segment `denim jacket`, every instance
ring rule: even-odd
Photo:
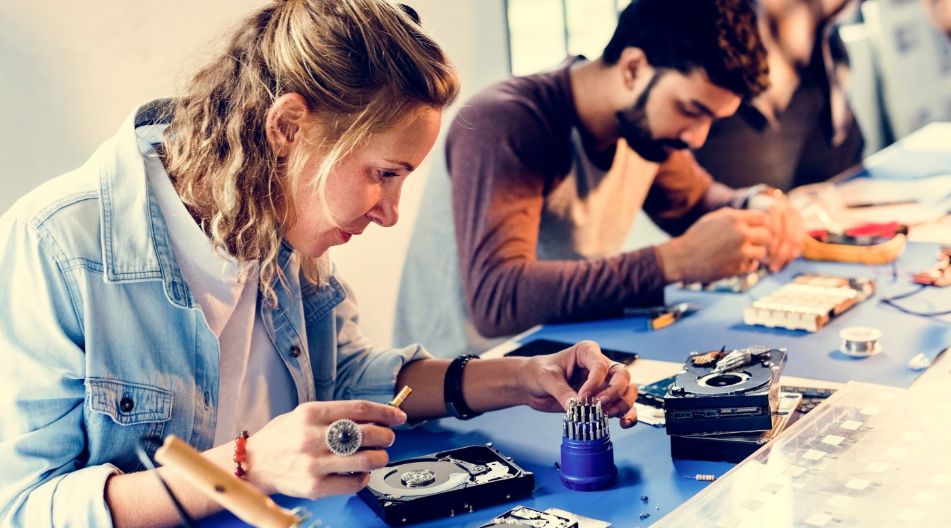
[[[148,186],[143,160],[162,132],[151,119],[159,103],[139,108],[82,167],[44,184],[20,200],[0,220],[0,446],[0,526],[112,526],[111,516],[104,499],[104,483],[111,474],[141,470],[134,447],[141,439],[150,457],[168,434],[174,434],[201,451],[213,447],[219,382],[218,345],[177,266],[160,210]],[[365,399],[384,401],[392,397],[397,374],[405,363],[428,356],[418,345],[392,351],[373,348],[357,328],[356,303],[336,277],[320,287],[306,282],[296,272],[287,274],[287,287],[277,285],[278,305],[273,309],[259,298],[258,303],[267,332],[293,379],[299,402],[338,399]],[[298,269],[286,244],[279,261],[286,273]]]

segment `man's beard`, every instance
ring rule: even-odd
[[[677,139],[653,139],[651,130],[647,120],[646,107],[648,96],[662,75],[656,72],[631,109],[617,113],[620,136],[624,138],[631,148],[647,161],[658,163],[665,162],[669,158],[669,153],[665,146],[675,150],[680,150],[690,148],[685,142]]]

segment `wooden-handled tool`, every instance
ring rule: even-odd
[[[300,526],[301,520],[296,514],[279,506],[269,497],[247,482],[236,477],[214,464],[189,445],[173,435],[169,435],[155,454],[155,459],[163,465],[173,468],[186,478],[190,483],[238,517],[249,524],[263,528],[290,528]]]

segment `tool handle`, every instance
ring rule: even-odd
[[[162,464],[176,470],[198,489],[245,522],[258,527],[267,528],[289,528],[299,526],[300,520],[294,513],[279,506],[269,497],[247,482],[232,475],[210,461],[189,445],[173,435],[169,435],[155,454],[155,459]]]

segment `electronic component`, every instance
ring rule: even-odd
[[[637,398],[634,405],[637,410],[638,422],[659,427],[665,425],[663,407],[663,399],[669,387],[676,378],[676,374],[662,379],[652,383],[639,386]]]
[[[802,274],[795,277],[792,282],[755,301],[744,312],[744,322],[748,324],[813,332],[819,330],[833,318],[841,314],[871,296],[875,290],[874,279],[841,277],[826,275]]]
[[[597,490],[613,485],[617,477],[617,470],[614,464],[613,449],[609,434],[608,419],[602,410],[601,403],[581,402],[571,399],[563,421],[563,434],[561,449],[560,476],[564,485],[571,489],[585,491]]]
[[[497,517],[488,523],[481,525],[480,528],[506,527],[507,528],[517,527],[532,528],[577,528],[578,524],[573,520],[550,513],[536,510],[522,506],[519,506]]]
[[[716,475],[710,474],[696,474],[694,475],[685,475],[684,478],[700,481],[706,481],[711,482],[717,479]]]
[[[723,372],[714,372],[717,362],[728,354],[724,350],[691,355],[664,397],[665,418],[667,433],[673,435],[767,431],[773,427],[773,415],[778,409],[779,378],[785,366],[786,349],[768,349],[764,352],[751,356],[751,362]]]
[[[763,346],[754,346],[729,352],[716,362],[713,372],[717,374],[735,369],[743,366],[752,363],[755,357],[769,352],[770,348]],[[695,356],[693,364],[697,364],[697,359]]]
[[[663,408],[664,398],[670,386],[675,380],[677,376],[673,375],[649,384],[641,385],[638,389],[637,403],[639,403],[657,408]]]
[[[390,463],[385,467],[371,472],[368,486],[357,494],[388,524],[403,525],[424,520],[470,512],[483,507],[531,495],[534,489],[534,474],[523,469],[489,445],[466,447]]]
[[[770,430],[760,433],[736,433],[685,435],[671,435],[671,454],[673,459],[683,459],[712,461],[739,462],[752,454],[761,447],[778,436],[787,426],[791,417],[797,409],[802,399],[802,395],[797,393],[780,393],[778,401],[780,406],[773,416],[773,426]]]
[[[556,508],[550,508],[544,511],[540,511],[523,506],[518,506],[496,517],[486,524],[482,524],[479,528],[490,528],[501,527],[510,528],[514,527],[535,528],[610,528],[610,523],[572,513],[568,511]]]
[[[784,385],[780,388],[782,392],[790,392],[797,393],[802,395],[802,401],[799,406],[798,410],[799,414],[803,415],[808,413],[837,391],[833,388],[803,387],[799,386],[790,386]]]
[[[548,508],[545,512],[566,518],[577,522],[579,528],[610,528],[611,523],[597,519],[580,515],[558,508]]]
[[[682,287],[687,290],[716,292],[737,293],[742,293],[747,291],[760,282],[760,281],[766,274],[766,269],[761,267],[756,270],[748,273],[732,277],[728,277],[711,282],[699,282],[685,283]]]

